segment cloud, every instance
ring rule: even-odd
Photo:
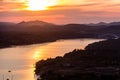
[[[61,9],[68,8],[66,9],[73,8],[77,8],[84,9],[88,10],[88,9],[92,10],[95,9],[93,10],[97,9],[108,8],[110,5],[110,7],[113,6],[111,7],[119,6],[120,2],[120,1],[116,0],[73,0],[75,1],[71,0],[55,0],[58,1],[58,4],[54,6],[48,7],[51,9]],[[1,5],[0,6],[1,10],[0,11],[8,11],[19,10],[23,10],[27,8],[26,3],[27,5],[28,0],[0,0]]]
[[[120,10],[119,12],[120,6],[120,1],[116,0],[84,0],[59,0],[62,2],[61,4],[49,7],[50,9],[51,10],[37,11],[31,11],[19,10],[25,8],[26,8],[25,3],[26,2],[21,2],[17,0],[5,0],[7,1],[0,0],[1,5],[0,6],[0,21],[6,21],[6,20],[10,21],[14,21],[31,20],[41,20],[56,23],[88,23],[93,22],[108,21],[112,21],[119,20],[120,18]],[[73,5],[72,3],[73,1]],[[67,4],[68,3],[70,4]]]
[[[57,9],[42,11],[17,11],[6,12],[2,12],[0,13],[1,15],[0,14],[1,19],[0,20],[18,21],[19,22],[23,20],[27,20],[25,21],[32,20],[41,20],[54,23],[86,23],[95,22],[106,21],[119,20],[120,16],[119,17],[120,12],[119,11],[115,12],[112,12],[100,10],[94,10],[96,11],[89,10],[85,11],[87,10],[74,9],[74,8],[69,9],[65,8],[66,9]]]
[[[23,2],[19,2],[16,0],[8,0],[4,1],[6,0],[1,0],[0,3],[0,9],[1,7],[0,11],[14,11],[26,8],[25,3]]]
[[[57,8],[76,8],[89,6],[92,6],[101,5],[97,3],[91,3],[89,4],[85,4],[73,5],[61,5],[51,6],[48,8],[54,8],[52,9]]]

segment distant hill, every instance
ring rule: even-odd
[[[120,25],[120,22],[111,22],[111,23],[99,22],[100,23],[95,23],[97,24],[93,23],[88,24],[86,25],[93,26],[111,26]]]
[[[37,21],[37,20],[35,21],[29,21],[27,22],[23,21],[19,23],[15,24],[15,23],[4,22],[0,22],[0,26],[1,30],[0,31],[3,29],[7,31],[9,31],[9,29],[13,31],[18,31],[29,32],[33,32],[38,31],[38,32],[42,30],[43,32],[43,30],[46,31],[44,30],[50,31],[55,30],[59,31],[57,30],[75,30],[77,32],[82,31],[84,32],[89,31],[91,33],[93,31],[97,31],[97,30],[101,32],[103,28],[103,33],[108,31],[108,29],[112,28],[112,30],[117,30],[118,29],[119,31],[119,28],[120,22],[113,22],[109,23],[101,22],[96,24],[90,23],[92,24],[71,24],[61,25],[57,25],[50,23],[42,21]],[[118,28],[116,29],[116,25]]]
[[[32,26],[53,26],[55,24],[45,22],[43,21],[29,21],[27,22],[23,21],[19,23],[18,22],[17,26],[25,26],[23,27]]]
[[[106,23],[102,22],[99,23],[94,25],[86,24],[74,24],[58,25],[42,21],[29,21],[27,22],[23,21],[21,22],[16,24],[14,23],[4,22],[0,22],[0,47],[7,46],[16,45],[20,45],[31,44],[44,42],[53,41],[60,39],[65,39],[82,38],[94,38],[111,39],[115,39],[120,37],[120,27],[119,22]]]
[[[108,24],[110,25],[120,25],[120,22],[112,22],[110,23]]]
[[[109,23],[101,22],[98,23],[94,24],[96,23],[92,23],[86,25],[93,26],[105,26],[109,25]]]
[[[11,24],[9,23],[3,22],[5,23],[1,22],[0,25],[0,29],[1,27],[5,30],[3,31],[11,31],[20,32],[18,31],[25,32],[29,32],[33,31],[33,32],[35,31],[39,31],[41,28],[44,29],[48,27],[55,26],[54,24],[41,21],[29,21],[27,22],[23,21],[21,22],[16,24],[12,24],[11,22]],[[3,24],[4,24],[4,25],[3,26]]]
[[[15,25],[15,23],[9,22],[0,22],[0,26],[10,26]]]
[[[6,22],[0,22],[0,31],[7,31],[11,30],[12,26],[16,25],[14,24],[16,23]]]

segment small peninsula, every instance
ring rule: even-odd
[[[109,39],[111,40],[107,40],[93,43],[86,46],[84,50],[82,50],[76,49],[71,52],[65,54],[63,57],[59,56],[55,58],[50,58],[46,60],[41,60],[36,63],[35,70],[35,74],[39,76],[38,80],[119,80],[120,78],[120,39]]]

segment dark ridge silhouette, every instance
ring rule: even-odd
[[[87,46],[86,46],[85,50],[78,50],[76,49],[71,52],[67,53],[62,57],[59,56],[55,58],[50,58],[46,60],[41,60],[36,63],[35,69],[35,73],[39,76],[40,76],[41,80],[119,80],[120,78],[120,48],[120,39],[112,40],[108,40],[95,43],[91,44]]]
[[[54,26],[54,24],[46,22],[35,20],[37,21],[29,21],[27,22],[23,21],[17,24],[17,26],[27,27],[34,26]]]
[[[11,46],[22,45],[34,44],[46,42],[55,41],[59,39],[67,39],[84,38],[93,38],[110,39],[115,39],[120,37],[120,29],[118,24],[119,22],[114,23],[118,25],[113,25],[113,23],[105,23],[108,24],[106,25],[93,26],[86,24],[72,24],[60,25],[56,25],[51,23],[40,21],[32,21],[26,22],[24,21],[17,24],[5,22],[0,22],[0,48],[9,47]],[[98,24],[106,24],[102,22]]]
[[[111,26],[120,25],[120,22],[111,22],[111,23],[99,22],[100,23],[95,23],[97,24],[93,23],[88,24],[86,25],[93,26]]]
[[[92,23],[88,24],[90,26],[106,26],[110,24],[104,22],[100,22],[96,24]]]
[[[90,44],[84,49],[89,50],[119,50],[120,46],[120,44],[119,46],[120,42],[118,38],[117,40],[115,39],[109,39],[111,40],[97,42]],[[113,42],[114,42],[114,43],[113,44]]]

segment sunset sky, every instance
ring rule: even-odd
[[[54,23],[60,24],[73,23],[90,23],[105,22],[120,21],[120,0],[0,0],[0,21],[13,22],[27,21],[34,20],[39,20]]]

